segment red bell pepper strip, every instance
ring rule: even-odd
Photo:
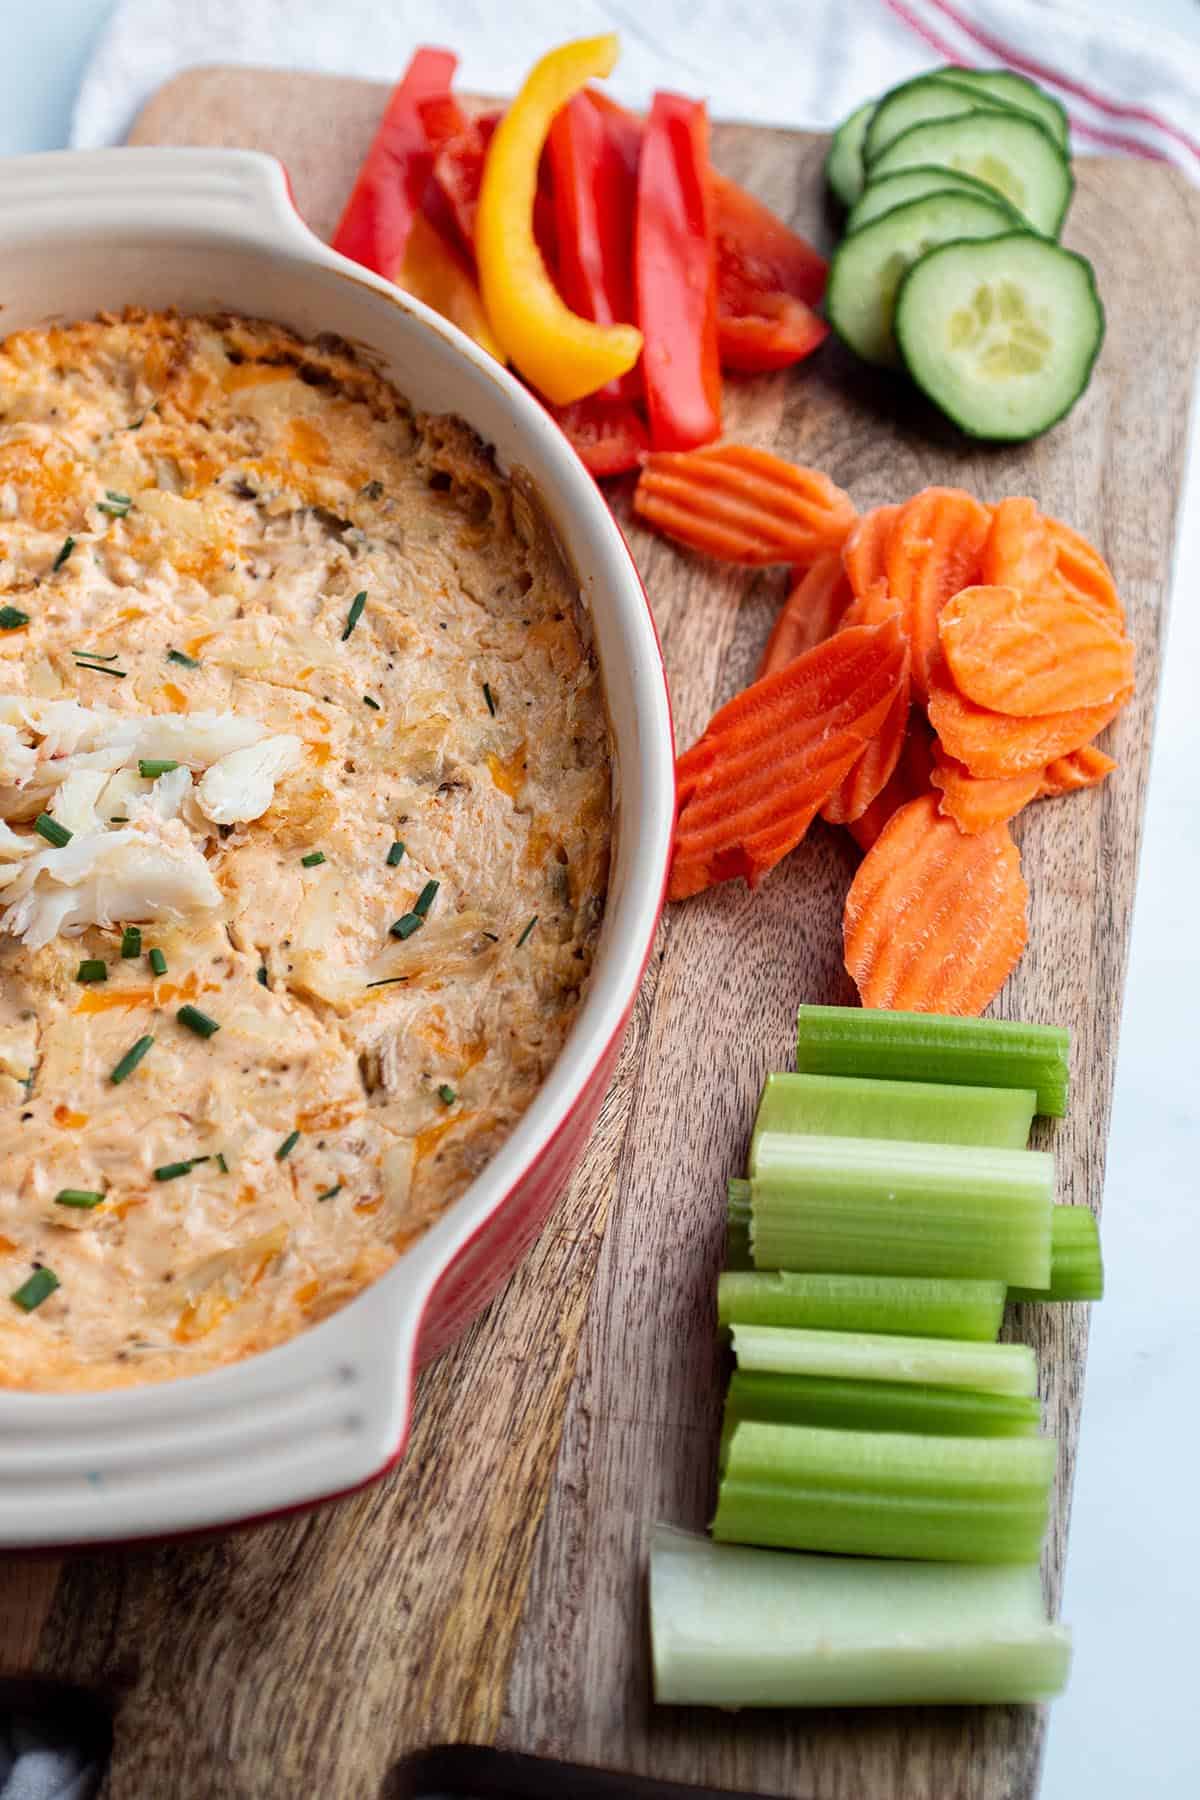
[[[661,91],[655,95],[643,142],[639,171],[635,241],[635,285],[638,323],[644,335],[642,366],[652,442],[657,449],[690,449],[714,440],[720,433],[721,386],[717,334],[716,273],[706,108],[703,103]]]
[[[828,328],[812,310],[824,294],[828,264],[813,246],[737,184],[714,172],[712,179],[716,247],[720,360],[723,366],[747,371],[780,368],[809,355],[827,335]]]
[[[601,478],[625,473],[639,466],[644,453],[649,449],[648,434],[640,416],[628,401],[611,395],[608,389],[567,406],[549,409],[592,475]]]
[[[475,218],[487,149],[501,115],[499,110],[477,115],[466,121],[462,130],[441,144],[434,158],[433,182],[454,220],[461,246],[473,259]]]
[[[448,96],[458,58],[449,51],[426,47],[417,51],[394,91],[360,170],[333,239],[334,249],[391,280],[402,267],[410,226],[420,207],[433,166],[433,153],[420,110],[422,101]]]
[[[554,120],[548,139],[557,235],[557,286],[571,310],[601,324],[632,323],[634,315],[632,249],[637,193],[640,127],[635,137],[611,120],[588,90],[576,95]]]
[[[718,340],[720,361],[723,368],[744,372],[760,372],[781,369],[802,360],[818,348],[829,334],[829,324],[804,303],[786,294],[768,293],[751,302],[756,310],[735,316],[718,312]]]

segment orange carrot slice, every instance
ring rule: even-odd
[[[848,535],[842,550],[842,557],[847,577],[856,599],[867,602],[879,588],[887,586],[887,546],[893,524],[901,509],[899,505],[888,505],[875,508],[860,516]]]
[[[1014,497],[1002,500],[993,508],[990,528],[982,552],[979,575],[980,583],[990,586],[1006,586],[1025,591],[1039,590],[1048,583],[1056,571],[1057,547],[1048,523],[1032,498]]]
[[[853,596],[838,553],[832,552],[819,558],[794,583],[777,617],[755,678],[759,680],[824,641],[835,633]]]
[[[676,768],[679,803],[669,898],[681,899],[722,881],[742,876],[752,886],[800,840],[820,807],[882,725],[904,676],[908,649],[895,619],[881,625],[844,630],[744,691],[716,713],[702,739],[680,758]]]
[[[917,494],[902,506],[888,534],[886,562],[888,592],[899,602],[907,624],[913,654],[912,677],[915,696],[923,702],[928,694],[929,665],[937,649],[937,619],[943,605],[958,590],[974,582],[991,522],[989,509],[963,490],[930,487]]]
[[[1062,598],[1000,586],[965,587],[945,603],[937,623],[941,646],[956,686],[966,698],[997,711],[1025,718],[1104,704],[1130,689],[1134,672],[1132,643],[1088,608]]]
[[[1125,614],[1111,570],[1103,557],[1082,535],[1060,521],[1047,517],[1045,523],[1055,547],[1056,565],[1049,582],[1050,591],[1085,606],[1118,627],[1123,627]]]
[[[848,829],[862,850],[869,850],[893,815],[903,805],[929,792],[934,758],[934,740],[924,716],[914,709],[910,709],[907,735],[897,764],[888,783],[858,818],[848,821]]]
[[[1128,697],[1128,690],[1105,704],[1032,717],[1015,717],[978,706],[958,691],[942,658],[937,659],[930,669],[929,719],[947,754],[964,764],[973,776],[988,778],[1008,777],[1039,768],[1084,746],[1110,722]]]
[[[972,776],[964,765],[941,753],[936,758],[930,779],[934,787],[940,790],[939,810],[967,834],[975,834],[1014,817],[1042,791],[1044,769],[1038,768],[1009,777],[988,779]]]
[[[939,813],[935,794],[909,802],[894,815],[860,865],[847,896],[844,920],[845,962],[866,1007],[972,1015],[978,1014],[995,996],[1019,958],[1026,942],[1028,893],[1016,847],[1003,822],[975,835],[963,834],[953,820]]]
[[[907,734],[910,709],[910,683],[906,661],[904,676],[892,705],[879,730],[820,809],[822,817],[830,824],[848,824],[860,818],[887,785],[898,763]]]
[[[1051,761],[1043,771],[1039,797],[1056,797],[1096,785],[1117,767],[1116,760],[1091,743],[1069,754]]]
[[[857,516],[851,499],[822,472],[798,466],[747,445],[727,444],[693,451],[653,453],[645,459],[634,496],[634,511],[643,521],[683,545],[722,560],[751,565],[791,562],[806,566],[827,552],[839,550]]]

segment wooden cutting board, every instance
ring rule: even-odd
[[[428,1745],[491,1745],[618,1770],[617,1795],[637,1775],[817,1800],[1020,1800],[1035,1793],[1044,1719],[1034,1708],[738,1716],[653,1709],[649,1698],[644,1569],[646,1534],[656,1518],[700,1528],[710,1511],[721,1392],[712,1295],[722,1252],[724,1179],[739,1167],[763,1073],[788,1065],[797,1002],[853,999],[839,960],[840,905],[857,858],[848,838],[820,827],[753,898],[738,884],[673,910],[664,922],[611,1093],[576,1181],[523,1268],[464,1341],[424,1374],[407,1462],[392,1477],[336,1507],[210,1543],[8,1566],[0,1593],[0,1653],[8,1670],[82,1682],[112,1697],[116,1736],[107,1800],[263,1800],[311,1794],[334,1800],[416,1791],[395,1767]],[[984,449],[964,441],[896,386],[828,346],[801,372],[728,384],[728,432],[829,470],[864,509],[932,482],[962,484],[988,499],[1025,492],[1093,537],[1114,565],[1138,647],[1138,695],[1113,732],[1120,771],[1099,790],[1029,809],[1016,827],[1032,892],[1030,947],[996,1010],[1072,1028],[1074,1089],[1071,1119],[1038,1134],[1059,1156],[1062,1199],[1100,1207],[1116,1041],[1198,319],[1200,198],[1177,173],[1149,162],[1084,160],[1066,239],[1096,262],[1109,337],[1090,390],[1066,424],[1026,449]],[[181,76],[151,102],[131,133],[135,142],[243,145],[275,151],[289,167],[301,212],[328,233],[384,104],[384,87],[322,77],[212,68]],[[751,674],[782,593],[782,572],[746,574],[687,558],[635,528],[630,533],[663,638],[681,743]],[[1059,1482],[1045,1570],[1052,1605],[1060,1591],[1087,1328],[1085,1308],[1018,1309],[1010,1330],[1037,1347],[1048,1427],[1060,1437]],[[828,239],[819,169],[827,141],[815,135],[720,124],[712,135],[716,162],[807,233]],[[566,1776],[555,1791],[580,1797],[584,1784]]]

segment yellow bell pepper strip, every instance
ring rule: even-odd
[[[491,330],[477,284],[465,263],[423,213],[417,213],[411,224],[403,263],[395,281],[398,286],[422,301],[462,330],[501,362],[505,361],[504,353]]]
[[[553,403],[564,406],[597,391],[632,368],[641,352],[642,334],[630,324],[601,325],[574,314],[559,296],[535,239],[533,217],[540,157],[554,117],[589,80],[609,74],[619,51],[615,34],[566,43],[541,59],[532,69],[515,101],[497,126],[484,167],[475,234],[481,293],[494,333],[524,377]]]

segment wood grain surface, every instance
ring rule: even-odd
[[[712,1294],[722,1248],[724,1179],[739,1166],[763,1073],[788,1065],[797,1002],[853,999],[839,959],[840,905],[856,859],[849,837],[820,827],[754,897],[735,884],[668,914],[603,1115],[573,1187],[525,1265],[464,1341],[424,1374],[407,1462],[369,1492],[311,1515],[200,1545],[144,1549],[4,1570],[0,1649],[6,1669],[88,1682],[112,1696],[117,1716],[106,1800],[249,1800],[306,1795],[342,1800],[398,1791],[389,1772],[406,1754],[437,1743],[491,1744],[641,1774],[810,1800],[1025,1800],[1035,1792],[1044,1719],[1033,1709],[730,1716],[650,1707],[643,1571],[647,1532],[657,1517],[699,1528],[711,1507],[720,1389]],[[1032,892],[1030,948],[997,1004],[1003,1015],[1065,1022],[1073,1032],[1072,1117],[1038,1135],[1059,1156],[1060,1198],[1100,1207],[1112,1076],[1192,369],[1200,282],[1200,198],[1165,166],[1084,160],[1066,240],[1094,259],[1108,314],[1108,340],[1091,388],[1066,425],[1024,450],[969,445],[897,385],[861,369],[831,345],[799,373],[729,383],[727,431],[829,470],[863,509],[936,481],[962,484],[988,499],[1025,492],[1096,539],[1115,568],[1138,647],[1138,695],[1113,732],[1120,771],[1098,790],[1029,809],[1016,827]],[[340,79],[212,69],[179,77],[151,103],[132,133],[137,142],[237,144],[273,150],[286,161],[302,213],[328,233],[380,113],[385,89]],[[782,574],[721,570],[630,529],[665,647],[681,743],[751,674],[781,595]],[[1019,1309],[1008,1330],[1037,1347],[1048,1425],[1062,1446],[1046,1577],[1052,1605],[1059,1595],[1086,1343],[1085,1308]],[[811,235],[828,238],[820,183],[821,137],[722,124],[713,135],[716,162]]]

